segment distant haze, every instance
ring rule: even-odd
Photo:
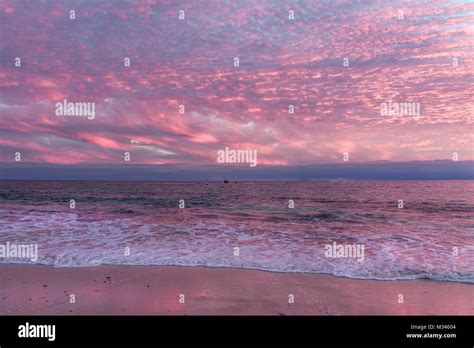
[[[236,166],[223,166],[157,165],[111,164],[78,164],[72,165],[54,164],[18,163],[0,163],[0,179],[17,180],[106,180],[129,181],[200,181],[243,180],[247,181],[258,180],[270,181],[275,180],[332,180],[336,179],[359,180],[461,180],[474,179],[474,161],[422,161],[418,162],[382,162],[329,164],[298,166],[258,166],[252,169],[246,165]]]

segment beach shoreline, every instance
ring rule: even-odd
[[[412,280],[366,280],[338,277],[324,274],[280,273],[256,270],[231,268],[212,268],[197,266],[152,266],[104,265],[93,267],[56,267],[40,265],[12,264],[0,264],[0,315],[474,315],[474,284],[435,281],[422,279]]]

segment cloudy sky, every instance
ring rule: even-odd
[[[0,162],[13,162],[15,152],[21,152],[23,162],[58,164],[79,163],[124,163],[124,152],[130,152],[132,164],[216,165],[216,152],[225,147],[258,150],[258,164],[291,166],[342,162],[342,152],[349,152],[350,162],[451,160],[453,152],[458,152],[460,160],[473,160],[472,118],[474,110],[474,4],[470,1],[203,1],[19,1],[1,0],[0,5]],[[55,103],[65,101],[95,103],[95,119],[55,115]],[[381,114],[381,104],[390,101],[420,103],[420,117]],[[288,105],[294,105],[294,114],[288,114]],[[21,66],[15,66],[17,56],[21,59]],[[131,67],[123,66],[128,56]],[[184,105],[184,114],[179,113],[179,105]],[[70,18],[71,10],[75,10],[75,19]],[[178,18],[182,9],[185,19]]]

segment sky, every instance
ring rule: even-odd
[[[259,166],[297,167],[306,165],[341,164],[346,151],[351,163],[451,160],[455,151],[460,161],[474,161],[472,117],[474,112],[474,1],[203,1],[20,1],[0,0],[0,163],[14,163],[16,152],[21,153],[21,162],[53,165],[78,164],[124,164],[124,152],[130,152],[130,164],[159,164],[209,167],[217,165],[217,151],[223,148],[257,150]],[[94,119],[57,115],[56,104],[64,101],[94,103]],[[381,115],[382,104],[390,102],[419,105],[419,115],[397,114]],[[125,66],[125,58],[130,58],[130,66]],[[294,113],[289,113],[289,105],[294,106]]]

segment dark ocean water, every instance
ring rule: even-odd
[[[58,266],[87,266],[105,264],[199,265],[203,266],[250,268],[283,272],[325,273],[349,277],[369,279],[406,279],[423,278],[474,283],[474,181],[264,182],[215,183],[140,182],[76,182],[0,181],[0,243],[38,244],[39,263]],[[362,263],[354,258],[329,258],[325,256],[325,246],[334,242],[341,244],[364,244],[365,255]],[[0,258],[0,262],[30,263],[29,260]],[[404,200],[404,209],[397,208],[399,198]],[[77,207],[71,210],[68,203],[73,198]],[[294,200],[295,209],[288,208],[289,199]],[[185,204],[184,210],[177,206],[182,198]],[[235,247],[239,247],[239,256],[234,255]]]

